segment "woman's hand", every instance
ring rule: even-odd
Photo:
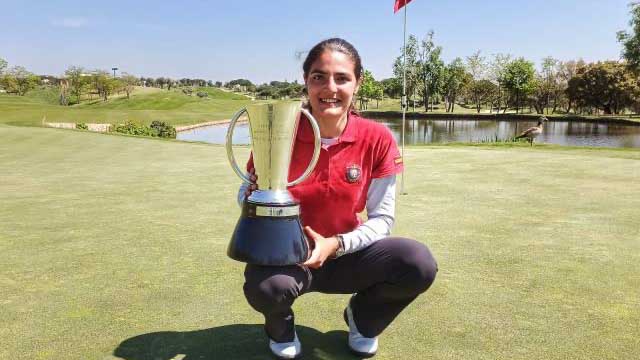
[[[245,199],[249,197],[253,191],[254,191],[258,188],[257,185],[257,177],[255,174],[255,168],[253,168],[249,170],[249,178],[251,179],[252,183],[251,182],[245,191],[244,196],[245,194]]]
[[[307,261],[301,264],[310,268],[317,269],[323,265],[327,258],[334,256],[339,247],[339,240],[335,237],[326,238],[316,232],[308,226],[304,226],[304,230],[310,240],[310,248],[312,248],[311,255]]]

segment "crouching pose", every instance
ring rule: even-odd
[[[318,122],[322,139],[322,150],[316,167],[305,181],[288,189],[294,197],[300,201],[302,221],[312,249],[310,257],[304,264],[289,266],[268,266],[246,265],[244,291],[250,306],[264,315],[270,350],[279,358],[292,359],[301,355],[302,347],[295,330],[292,306],[297,297],[313,291],[335,294],[353,294],[342,315],[349,330],[348,347],[357,354],[366,357],[375,355],[378,348],[378,337],[405,307],[433,284],[437,270],[436,262],[426,246],[412,239],[389,236],[394,221],[396,174],[402,171],[402,160],[392,134],[385,126],[363,118],[353,110],[352,104],[362,78],[361,60],[355,48],[343,39],[333,38],[321,42],[312,48],[302,66],[308,99],[308,109]],[[290,180],[300,176],[310,161],[314,148],[313,132],[307,121],[300,121],[294,147],[289,176]],[[242,184],[239,194],[240,201],[255,189],[255,185]],[[366,209],[368,219],[362,223],[357,214]],[[252,158],[246,168],[255,180]]]

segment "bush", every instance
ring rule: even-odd
[[[176,131],[174,127],[163,122],[157,121],[153,121],[151,125],[147,126],[135,123],[131,121],[128,121],[124,124],[119,124],[114,127],[114,131],[120,133],[131,135],[142,136],[160,137],[169,138],[176,138]]]
[[[197,96],[201,98],[208,97],[208,94],[205,92],[197,92]]]
[[[143,125],[136,124],[128,120],[123,124],[119,124],[115,126],[114,131],[120,133],[131,135],[151,136],[150,132],[150,128]]]
[[[76,123],[76,129],[83,130],[88,130],[88,128],[87,124],[83,123]]]
[[[154,133],[150,136],[164,137],[167,138],[176,138],[176,131],[174,127],[163,122],[157,121],[153,121],[150,126],[151,132]]]

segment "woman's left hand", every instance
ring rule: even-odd
[[[334,256],[339,246],[339,240],[335,237],[326,238],[316,232],[308,226],[305,226],[304,229],[307,236],[313,244],[309,244],[313,248],[311,255],[307,261],[302,264],[303,265],[315,269],[319,268],[323,265],[327,258]]]

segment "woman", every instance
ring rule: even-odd
[[[279,358],[289,359],[301,356],[301,345],[296,334],[291,306],[297,297],[305,293],[316,291],[324,293],[353,294],[343,314],[349,330],[348,345],[353,352],[366,357],[375,355],[378,347],[378,337],[400,312],[421,293],[427,290],[436,277],[437,265],[426,246],[414,240],[389,236],[394,219],[395,201],[395,175],[402,171],[402,160],[392,135],[386,127],[361,117],[353,110],[352,103],[361,81],[362,67],[360,58],[355,48],[343,39],[333,38],[321,42],[312,48],[303,65],[309,110],[318,122],[322,139],[322,150],[317,164],[309,178],[289,190],[301,203],[301,218],[312,249],[309,259],[304,264],[281,267],[246,265],[244,291],[250,305],[265,316],[265,327],[271,351]],[[290,180],[298,177],[305,170],[313,151],[313,134],[307,121],[300,121],[289,176]],[[239,191],[240,201],[256,188],[245,183]],[[356,216],[366,208],[369,220],[363,222]],[[246,169],[253,175],[253,164],[251,158]]]

